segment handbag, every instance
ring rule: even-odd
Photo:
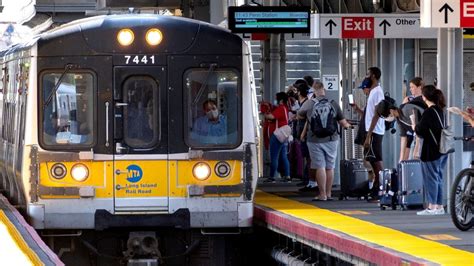
[[[290,126],[289,125],[285,125],[281,127],[278,127],[278,121],[277,119],[276,125],[277,127],[273,133],[280,143],[284,143],[285,142],[289,139],[292,134],[292,130]],[[288,115],[285,109],[285,114],[287,122],[288,122]]]
[[[446,123],[443,124],[437,111],[435,109],[435,112],[437,116],[442,127],[439,145],[439,152],[442,154],[446,154],[451,153],[455,151],[454,146],[455,145],[454,134],[450,126],[446,125]],[[439,144],[438,143],[430,128],[430,133],[434,140],[436,144],[437,145]],[[446,116],[445,118],[444,116],[445,120],[446,122]]]

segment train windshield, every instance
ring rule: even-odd
[[[187,104],[188,110],[187,129],[187,141],[189,146],[194,147],[234,147],[239,145],[239,119],[241,111],[241,100],[240,78],[238,72],[234,70],[226,69],[222,70],[204,69],[189,69],[184,76],[185,91],[187,89]]]
[[[94,76],[90,73],[67,73],[60,81],[61,73],[47,73],[42,76],[42,101],[44,108],[42,119],[42,143],[48,146],[52,146],[63,145],[91,147],[94,141],[93,133],[94,127]],[[45,105],[49,98],[51,98],[50,103]],[[57,85],[58,81],[61,84]],[[57,88],[54,92],[55,86]]]

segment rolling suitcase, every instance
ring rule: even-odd
[[[418,160],[405,160],[400,162],[398,166],[399,184],[399,203],[402,209],[403,210],[408,208],[423,207],[423,182],[421,166],[421,162]]]
[[[380,190],[380,209],[385,211],[386,207],[391,207],[393,211],[397,208],[398,202],[398,196],[397,198],[398,190],[398,177],[396,169],[385,169],[379,172]]]
[[[341,160],[340,164],[341,190],[341,194],[339,199],[343,199],[347,197],[366,197],[369,191],[368,184],[368,172],[364,165],[362,160],[354,159],[349,160]]]

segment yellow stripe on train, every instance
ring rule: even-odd
[[[79,194],[57,194],[50,192],[57,188],[93,188],[95,198],[112,198],[115,191],[115,197],[119,198],[150,197],[187,197],[188,193],[187,189],[189,185],[214,186],[228,186],[242,184],[243,176],[243,167],[241,161],[226,161],[230,167],[230,173],[225,177],[219,177],[216,173],[216,164],[220,161],[200,161],[196,160],[178,161],[151,160],[133,161],[116,161],[115,164],[111,161],[81,161],[80,163],[84,165],[88,168],[88,178],[81,182],[74,180],[71,175],[71,169],[78,162],[61,162],[64,166],[66,170],[65,176],[60,179],[53,177],[52,168],[57,162],[44,162],[40,164],[40,178],[39,183],[40,187],[49,189],[39,189],[41,198],[80,198]],[[193,177],[193,167],[200,162],[204,162],[210,166],[211,174],[208,179],[201,181]],[[224,196],[222,195],[206,195],[209,196]],[[41,191],[47,191],[42,194]],[[227,196],[236,196],[228,194]]]

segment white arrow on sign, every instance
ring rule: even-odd
[[[375,29],[374,38],[402,38],[425,39],[437,39],[437,29],[420,28],[420,19],[416,16],[385,15],[384,17],[375,17],[374,21]]]
[[[461,11],[461,7],[460,0],[433,0],[431,1],[422,1],[420,8],[421,27],[431,28],[429,27],[438,28],[460,28]]]

